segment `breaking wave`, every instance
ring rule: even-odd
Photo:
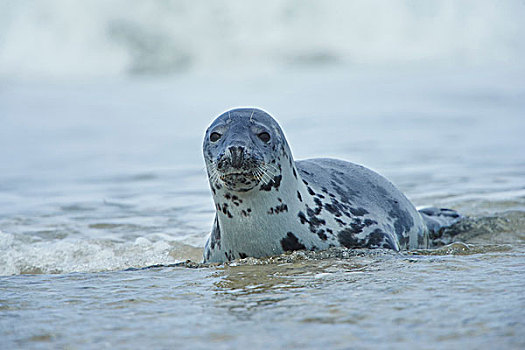
[[[56,240],[44,242],[24,242],[23,237],[0,232],[0,275],[37,274],[55,274],[77,272],[92,272],[141,269],[155,267],[177,266],[184,267],[206,267],[211,265],[201,264],[202,249],[175,241],[162,240],[153,242],[144,237],[140,237],[130,242],[118,242],[106,240]],[[408,258],[420,256],[467,255],[507,251],[512,249],[513,244],[522,244],[525,239],[525,212],[512,211],[498,216],[467,218],[461,221],[445,232],[439,241],[435,241],[436,247],[432,249],[423,249],[400,253],[389,250],[382,250],[333,248],[323,251],[297,251],[272,257],[258,259],[249,257],[228,263],[229,266],[278,264],[333,259],[386,259],[396,257]]]
[[[84,78],[137,75],[164,75],[191,71],[205,72],[242,67],[255,70],[293,66],[342,64],[353,66],[378,66],[435,64],[464,66],[492,64],[521,65],[525,50],[525,27],[521,24],[525,9],[521,1],[495,2],[491,0],[423,2],[405,0],[379,1],[310,1],[274,0],[263,3],[252,1],[199,1],[183,0],[161,1],[96,0],[83,2],[73,2],[61,0],[5,1],[0,3],[0,76],[11,78]]]

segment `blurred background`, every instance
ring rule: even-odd
[[[73,2],[65,0],[1,0],[0,5],[0,77],[7,79],[87,79],[115,77],[174,76],[179,74],[242,71],[271,72],[299,67],[314,69],[324,66],[346,66],[352,69],[437,66],[464,68],[469,67],[522,66],[525,49],[524,2],[520,0],[495,1],[411,0],[304,1],[288,0],[249,1],[127,0]]]

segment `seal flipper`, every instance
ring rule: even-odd
[[[441,237],[447,228],[449,228],[463,218],[457,211],[450,209],[442,208],[430,207],[419,210],[419,214],[420,213],[429,231],[429,236],[431,240]]]

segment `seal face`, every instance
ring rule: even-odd
[[[233,192],[246,192],[253,189],[264,180],[270,180],[270,177],[279,170],[274,166],[275,160],[273,156],[275,150],[282,148],[285,141],[277,124],[267,114],[261,115],[259,111],[255,117],[255,110],[235,110],[217,118],[207,131],[203,146],[207,169],[211,185],[219,188],[223,186]]]
[[[203,144],[203,152],[216,211],[213,229],[204,249],[204,262],[223,262],[246,257],[264,257],[300,249],[321,250],[336,246],[351,248],[387,248],[397,250],[429,246],[428,230],[422,216],[404,195],[387,180],[378,174],[359,165],[339,160],[325,158],[294,161],[290,148],[280,127],[268,113],[258,109],[246,108],[230,110],[217,117],[207,130]]]

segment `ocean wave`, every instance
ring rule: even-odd
[[[355,66],[378,66],[434,64],[467,66],[491,64],[520,65],[525,54],[525,27],[521,24],[525,9],[520,1],[493,2],[488,0],[466,1],[415,2],[407,0],[377,1],[310,1],[274,0],[263,3],[252,1],[195,1],[183,0],[161,1],[96,0],[85,2],[72,2],[61,0],[5,1],[0,3],[0,76],[11,78],[35,78],[94,77],[174,74],[189,71],[205,72],[242,67],[255,70],[294,66],[314,66],[340,64]]]
[[[144,237],[138,237],[134,241],[118,242],[107,240],[72,240],[64,239],[36,242],[28,242],[23,236],[0,232],[0,275],[39,274],[58,274],[76,272],[94,272],[137,269],[168,266],[195,267],[206,267],[211,265],[201,264],[202,249],[172,240],[158,240],[154,242]],[[524,238],[525,220],[525,212],[511,211],[503,214],[483,217],[468,217],[448,229],[438,237],[434,237],[434,249],[423,249],[402,253],[402,257],[409,258],[415,256],[466,255],[505,251],[510,250],[513,244],[522,244]],[[349,249],[336,247],[325,251],[298,251],[261,259],[249,257],[226,264],[230,266],[279,264],[332,259],[386,259],[398,256],[397,252],[391,250]]]
[[[37,242],[26,242],[23,236],[0,232],[0,275],[39,274],[59,274],[77,272],[96,272],[122,270],[130,268],[137,268],[159,264],[167,265],[183,261],[187,259],[199,260],[202,255],[202,249],[193,247],[179,242],[162,240],[153,242],[144,237],[139,237],[131,242],[118,242],[107,240],[57,240]]]

